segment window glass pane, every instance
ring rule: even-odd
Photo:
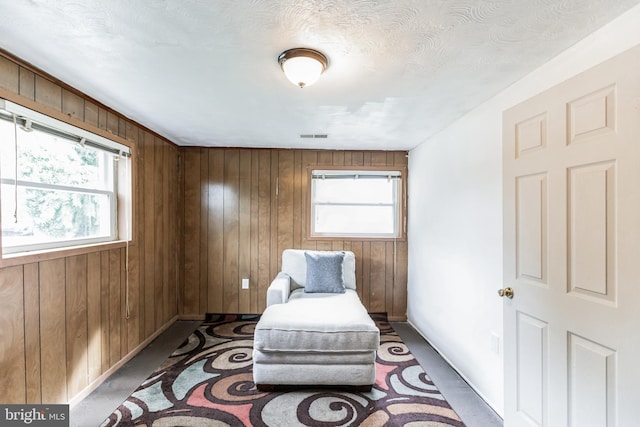
[[[346,203],[389,204],[393,203],[393,189],[396,184],[397,179],[375,178],[360,178],[356,179],[324,179],[318,178],[314,179],[315,189],[315,194],[314,201],[320,203]]]
[[[325,170],[317,169],[311,171],[312,178],[311,197],[311,234],[317,236],[363,237],[388,238],[399,237],[399,217],[400,209],[399,202],[402,198],[401,173],[397,170],[359,170],[337,169]]]
[[[14,185],[2,184],[2,226],[3,246],[11,247],[71,240],[101,238],[110,236],[111,225],[110,220],[111,202],[108,194],[94,194],[34,188],[18,187],[18,222],[15,222],[15,208]]]
[[[91,147],[83,147],[72,141],[37,130],[32,130],[28,132],[18,127],[18,180],[43,183],[106,190],[111,190],[111,170],[108,166],[111,161],[111,155]],[[2,132],[2,178],[15,179],[15,138],[12,122],[1,120],[0,125]]]
[[[19,108],[17,127],[7,112],[3,112],[0,121],[0,149],[2,236],[2,253],[7,254],[117,240],[117,181],[116,167],[115,154],[109,150],[117,149],[121,152],[128,152],[128,148],[94,134],[21,107],[5,103],[6,108]],[[87,146],[76,141],[88,141]],[[130,181],[128,171],[125,186]],[[35,115],[32,122],[29,114]],[[17,221],[15,215],[17,203]]]
[[[316,224],[315,225],[315,232],[320,233],[353,234],[387,234],[394,233],[394,206],[353,206],[331,205],[317,205],[315,213]]]

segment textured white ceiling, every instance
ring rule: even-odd
[[[333,0],[318,1],[270,0],[165,0],[143,1],[119,0],[0,0],[0,47],[42,69],[180,145],[258,147],[370,149],[410,149],[546,61],[637,4],[640,0]],[[278,66],[277,55],[292,47],[310,47],[322,51],[329,59],[329,67],[316,85],[301,90],[287,81]],[[300,134],[327,133],[328,139],[299,139]]]

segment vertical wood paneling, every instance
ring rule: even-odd
[[[85,107],[83,98],[67,90],[62,90],[62,112],[70,117],[75,118],[79,120],[84,120]]]
[[[87,349],[88,344],[87,329],[87,255],[80,255],[66,258],[66,270],[65,274],[66,284],[65,294],[66,298],[66,326],[67,384],[68,394],[72,396],[78,393],[88,385],[88,372]]]
[[[98,120],[99,109],[97,105],[91,102],[85,100],[84,105],[84,122],[97,128],[98,127],[99,119]]]
[[[357,288],[356,289],[359,296],[362,301],[364,301],[364,297],[363,290],[365,282],[363,274],[363,243],[360,241],[352,241],[350,250],[355,254],[355,271]]]
[[[13,62],[0,56],[0,87],[4,88],[12,92],[19,93],[20,71],[19,66]]]
[[[367,241],[362,241],[362,280],[361,284],[362,290],[362,300],[365,306],[370,309],[371,305],[371,301],[370,294],[372,286],[371,285],[371,267],[372,263],[371,258],[371,242]]]
[[[393,312],[393,304],[395,272],[396,258],[395,260],[396,254],[394,243],[392,240],[385,243],[385,283],[385,297],[384,306],[386,311]]]
[[[114,113],[118,118],[118,136],[119,136],[126,139],[127,137],[127,128],[130,123],[129,123],[122,117]]]
[[[109,294],[108,304],[109,310],[109,366],[113,365],[119,361],[121,357],[121,333],[124,333],[121,329],[121,300],[120,249],[108,250],[108,264],[109,278],[108,282]]]
[[[376,312],[384,311],[386,298],[385,292],[386,270],[386,244],[383,242],[371,242],[370,269],[369,310]]]
[[[19,94],[24,97],[30,100],[35,100],[35,74],[29,70],[23,67],[20,67],[20,71]]]
[[[65,258],[40,262],[40,317],[41,363],[42,399],[43,403],[65,403],[68,397],[67,392],[67,371],[65,298]]]
[[[277,210],[278,214],[277,231],[277,240],[278,244],[276,253],[281,253],[285,249],[294,247],[294,216],[293,212],[294,208],[294,152],[290,150],[280,152],[278,160],[278,191]]]
[[[224,260],[223,283],[224,288],[223,301],[223,309],[227,312],[231,313],[238,312],[239,306],[239,273],[238,269],[239,245],[239,171],[240,163],[239,150],[225,150],[224,191],[224,251],[222,255]]]
[[[333,151],[332,154],[333,159],[332,164],[335,166],[340,165],[344,165],[345,163],[345,152],[343,151]]]
[[[15,266],[0,270],[0,367],[1,371],[0,378],[0,402],[7,403],[23,403],[26,396],[25,371],[25,353],[24,318],[23,310],[24,306],[23,293],[23,287],[24,279],[22,266]]]
[[[101,373],[107,371],[110,366],[110,316],[109,312],[110,306],[110,293],[109,270],[110,266],[109,259],[109,251],[102,251],[100,254],[101,271],[100,282],[101,291],[100,292],[100,308],[101,314],[100,318],[101,350]]]
[[[108,118],[107,110],[105,108],[99,107],[98,108],[98,127],[103,130],[107,130]]]
[[[62,91],[61,87],[50,81],[40,76],[36,75],[35,80],[35,101],[57,111],[62,111]]]
[[[161,143],[157,137],[153,137],[154,165],[154,175],[152,191],[154,195],[154,213],[151,228],[154,238],[154,249],[155,259],[160,260],[164,260],[165,248],[163,242],[166,229],[163,229],[163,200],[162,200],[164,177],[163,169],[164,157],[164,151]],[[153,282],[155,287],[154,296],[154,322],[153,331],[162,326],[164,318],[164,288],[166,281],[166,277],[163,277],[164,268],[162,262],[154,263],[153,276]]]
[[[41,352],[40,339],[40,323],[39,266],[37,262],[24,265],[24,309],[25,323],[24,327],[25,331],[26,375],[26,403],[37,404],[42,403],[41,390],[41,377],[40,356]]]
[[[117,115],[116,115],[111,111],[106,111],[106,128],[107,132],[109,132],[115,135],[119,135],[119,119]]]
[[[374,151],[376,152],[371,152],[371,163],[369,163],[373,166],[383,166],[387,165],[387,157],[388,153],[386,152]]]
[[[139,298],[138,310],[139,338],[142,341],[147,336],[145,323],[146,311],[146,283],[145,285],[147,259],[146,254],[144,221],[146,209],[144,201],[144,186],[143,179],[146,175],[146,160],[144,148],[144,141],[146,132],[142,129],[138,129],[137,148],[137,155],[135,159],[138,179],[135,190],[137,203],[135,208],[136,221],[134,227],[133,234],[136,238],[139,257],[139,270],[138,274],[139,286],[138,294]],[[184,216],[182,211],[180,216]]]
[[[333,250],[333,242],[330,240],[318,240],[316,243],[316,249],[318,250],[329,251]]]
[[[394,316],[404,316],[407,308],[407,289],[406,285],[407,281],[407,268],[401,268],[408,265],[408,247],[406,241],[397,241],[397,260],[396,262],[397,266],[395,274],[396,275],[395,282],[396,285],[393,289],[393,305],[392,312]]]
[[[184,240],[185,230],[184,201],[185,184],[184,173],[184,153],[180,150],[176,149],[176,164],[178,165],[177,178],[178,188],[176,202],[175,218],[176,222],[176,259],[176,290],[176,313],[182,313],[182,291],[185,285],[184,270]]]
[[[270,152],[271,156],[270,171],[271,175],[270,204],[270,209],[271,217],[269,225],[270,241],[271,246],[269,250],[270,262],[270,268],[269,277],[274,278],[281,266],[281,261],[280,257],[272,255],[278,253],[278,239],[277,235],[278,231],[277,227],[279,210],[278,206],[280,198],[279,193],[279,172],[278,168],[279,150],[273,150]]]
[[[167,262],[170,281],[169,282],[169,304],[167,314],[167,320],[170,320],[177,312],[177,287],[180,282],[178,276],[178,260],[181,260],[180,256],[180,248],[182,247],[181,224],[181,220],[178,218],[179,212],[181,190],[180,179],[178,172],[179,166],[179,157],[177,148],[165,144],[169,149],[167,167],[167,172],[169,176],[168,190],[168,197],[164,202],[170,206],[166,220],[167,228],[170,235],[170,240],[168,244]]]
[[[265,309],[266,289],[280,268],[282,250],[289,248],[332,250],[352,250],[356,255],[357,292],[370,311],[385,312],[398,320],[406,316],[406,242],[332,239],[308,240],[309,194],[310,183],[308,166],[371,165],[406,167],[406,158],[403,152],[381,152],[247,149],[243,150],[184,148],[186,163],[185,194],[193,195],[202,184],[208,186],[208,200],[189,197],[185,200],[185,212],[190,212],[200,207],[199,214],[208,216],[197,221],[187,213],[184,218],[192,224],[184,236],[185,258],[185,270],[197,269],[197,250],[188,250],[189,246],[198,247],[198,235],[207,236],[205,248],[199,250],[208,252],[208,272],[202,267],[193,273],[193,278],[185,280],[185,291],[191,286],[188,280],[198,280],[198,274],[208,274],[208,312],[261,312]],[[203,295],[199,294],[200,302],[180,309],[187,314],[202,314]],[[193,170],[199,167],[198,160],[209,162],[209,171],[198,178]],[[250,277],[250,291],[240,289],[240,279]],[[216,304],[217,299],[223,299],[225,304]]]
[[[251,158],[250,176],[251,184],[251,193],[250,202],[251,206],[250,217],[250,277],[251,281],[250,288],[250,305],[249,312],[254,313],[259,312],[258,305],[258,291],[260,287],[258,282],[259,272],[259,180],[259,151],[253,151]]]
[[[201,156],[199,150],[185,150],[184,159],[184,174],[185,178],[184,205],[184,215],[185,219],[184,230],[185,235],[184,238],[184,269],[183,302],[184,312],[188,314],[197,313],[199,305],[198,298],[199,294],[200,272],[199,256],[201,232],[200,231],[200,214],[201,210],[200,191],[201,180],[200,173],[200,166]]]
[[[272,202],[271,191],[272,187],[271,180],[271,153],[267,150],[262,150],[258,152],[259,161],[257,173],[259,177],[258,194],[258,283],[253,285],[258,288],[258,311],[261,312],[266,306],[266,291],[271,279],[271,274],[270,270],[271,262],[271,200]]]
[[[88,370],[88,378],[90,382],[98,378],[102,371],[102,348],[101,325],[101,308],[102,304],[101,295],[101,253],[89,253],[87,260],[87,323],[88,343],[87,348]]]
[[[238,271],[239,277],[236,286],[240,287],[242,278],[251,279],[251,170],[251,150],[241,150],[239,160],[239,224]],[[243,313],[250,312],[251,306],[250,290],[245,290],[240,288],[239,293],[238,312]]]
[[[200,312],[206,312],[208,300],[208,233],[208,210],[210,205],[209,200],[208,183],[207,178],[209,174],[209,163],[205,152],[200,149],[200,175],[202,179],[200,183],[200,230],[199,267],[199,309]]]
[[[159,139],[158,143],[163,153],[161,166],[162,186],[161,200],[162,212],[160,219],[160,231],[162,238],[162,252],[159,259],[167,260],[171,249],[170,240],[172,227],[169,221],[170,211],[170,188],[171,167],[170,150],[168,145],[164,144]],[[161,274],[162,280],[162,311],[161,322],[156,327],[160,327],[171,318],[170,295],[169,289],[173,281],[170,276],[169,262],[163,262]]]
[[[224,219],[224,150],[207,150],[205,160],[208,156],[209,168],[209,176],[207,184],[209,196],[208,225],[208,302],[207,304],[208,312],[215,313],[221,313],[223,310],[223,296],[224,286],[223,275],[224,261],[222,255],[223,251]],[[185,247],[189,242],[185,241]]]
[[[127,259],[126,257],[127,253],[126,248],[120,248],[119,250],[120,270],[119,269],[120,276],[119,285],[120,283],[120,314],[119,318],[120,322],[120,352],[122,358],[127,354],[128,342],[128,330],[129,332],[127,314],[127,273],[126,268]]]
[[[130,245],[128,249],[128,271],[124,280],[128,281],[128,293],[129,313],[130,317],[127,321],[127,338],[126,353],[130,352],[141,342],[140,337],[140,312],[139,308],[140,302],[140,287],[139,278],[140,274],[139,251],[139,245]],[[127,258],[127,254],[125,254],[125,261]],[[170,264],[175,265],[175,263]]]
[[[145,336],[151,335],[156,329],[155,321],[156,302],[155,296],[157,292],[157,284],[155,274],[156,264],[162,261],[156,259],[155,240],[155,196],[154,185],[156,181],[155,168],[156,159],[154,145],[155,140],[154,136],[147,132],[144,132],[144,158],[145,164],[144,171],[143,192],[143,202],[145,206],[145,215],[143,218],[144,223],[140,225],[143,229],[145,252],[145,322]]]
[[[178,312],[176,278],[184,274],[182,252],[183,239],[182,222],[185,215],[182,186],[184,182],[179,150],[163,139],[154,135],[117,113],[71,88],[58,83],[53,78],[11,59],[0,56],[0,87],[16,95],[15,101],[20,103],[21,98],[39,103],[45,113],[52,109],[67,116],[126,139],[134,145],[134,197],[133,240],[128,250],[129,267],[127,276],[127,250],[123,247],[107,250],[88,250],[83,254],[0,269],[0,401],[4,403],[65,403],[110,368]],[[126,320],[127,277],[131,316]],[[160,294],[159,305],[154,299]]]
[[[324,150],[318,152],[317,157],[318,161],[317,165],[324,165],[331,166],[333,163],[333,153],[330,151],[324,151]]]
[[[355,166],[363,166],[364,164],[364,152],[352,152],[351,155],[351,164]]]

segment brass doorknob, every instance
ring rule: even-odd
[[[508,297],[506,298],[512,299],[514,295],[514,292],[512,288],[508,287],[507,288],[499,289],[498,292],[499,296],[504,297]]]

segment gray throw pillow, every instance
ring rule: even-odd
[[[304,288],[304,292],[309,293],[345,293],[345,284],[344,284],[342,267],[345,254],[344,252],[323,253],[313,252],[305,252],[306,264],[306,283]]]

